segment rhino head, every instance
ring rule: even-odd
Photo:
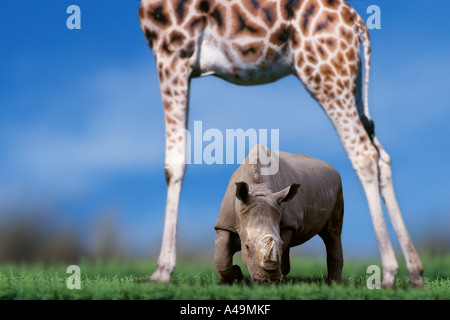
[[[283,243],[280,234],[281,210],[281,204],[292,199],[297,193],[299,186],[298,184],[294,184],[276,193],[264,192],[259,191],[250,193],[248,183],[239,181],[236,185],[236,197],[240,201],[239,226],[238,231],[241,243],[242,259],[250,274],[253,281],[279,281],[281,277],[281,267],[282,247]]]

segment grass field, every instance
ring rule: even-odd
[[[147,279],[155,267],[155,263],[145,261],[111,262],[91,262],[85,261],[78,264],[81,271],[81,290],[69,290],[66,285],[66,281],[70,274],[66,273],[67,265],[58,264],[47,266],[42,265],[6,264],[0,265],[0,299],[148,299],[172,299],[183,300],[188,299],[238,300],[346,299],[394,299],[398,300],[427,299],[450,299],[450,255],[436,257],[423,257],[425,269],[425,290],[409,288],[406,267],[401,265],[395,289],[368,290],[366,283],[369,274],[365,274],[368,265],[380,263],[376,260],[363,262],[346,261],[343,274],[345,283],[328,286],[325,282],[326,276],[326,263],[320,259],[293,258],[291,262],[291,273],[278,284],[256,284],[249,280],[244,284],[229,286],[221,285],[212,261],[204,259],[180,262],[169,285],[148,283]],[[248,273],[245,268],[241,267],[247,277]]]

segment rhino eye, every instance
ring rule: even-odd
[[[248,251],[249,250],[249,246],[247,245],[245,245],[245,247]]]

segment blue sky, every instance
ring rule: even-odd
[[[52,212],[47,218],[52,227],[63,225],[81,233],[89,244],[96,232],[92,224],[106,216],[114,217],[122,249],[156,258],[162,234],[166,193],[164,174],[164,129],[163,112],[153,57],[140,31],[137,16],[139,0],[107,1],[27,0],[26,2],[1,1],[0,101],[0,222],[21,212]],[[450,177],[449,128],[450,74],[449,1],[388,1],[351,1],[364,20],[368,18],[366,8],[374,3],[381,8],[381,30],[372,30],[372,69],[370,91],[370,106],[378,137],[393,159],[394,184],[405,221],[416,244],[426,235],[450,227]],[[192,81],[189,127],[201,119],[204,129],[279,129],[281,150],[306,154],[328,161],[341,172],[346,206],[343,235],[344,255],[377,255],[377,247],[363,190],[328,119],[298,81],[291,76],[269,85],[241,88],[212,77]],[[204,165],[188,165],[181,197],[179,235],[181,246],[212,251],[214,244],[214,225],[228,180],[237,165]],[[67,30],[67,6],[75,4],[81,8],[81,30]],[[310,251],[325,252],[317,239],[310,247]]]

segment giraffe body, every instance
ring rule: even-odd
[[[196,77],[213,75],[239,85],[254,85],[272,82],[291,74],[295,75],[321,106],[331,121],[339,136],[365,191],[380,251],[383,268],[383,286],[393,286],[398,267],[382,214],[380,194],[384,200],[407,261],[411,283],[418,286],[423,286],[422,274],[423,266],[412,244],[400,213],[393,188],[389,156],[374,135],[374,126],[369,114],[368,93],[370,62],[370,42],[367,27],[359,15],[344,0],[142,0],[139,12],[141,28],[155,57],[165,115],[166,133],[166,152],[165,167],[168,190],[163,242],[157,269],[150,279],[167,282],[175,266],[175,246],[179,196],[185,169],[185,134],[188,109],[190,80]],[[365,72],[363,81],[360,52],[361,44],[363,48]]]

